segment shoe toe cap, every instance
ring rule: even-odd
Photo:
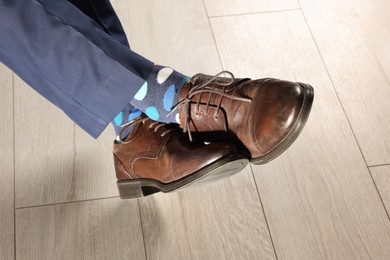
[[[305,97],[305,93],[303,87],[299,84],[287,81],[275,80],[269,80],[269,82],[264,88],[256,101],[252,121],[253,128],[251,132],[253,141],[256,145],[257,150],[255,155],[251,156],[262,156],[270,152],[280,145],[293,131],[298,124]]]

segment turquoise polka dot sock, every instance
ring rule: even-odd
[[[173,113],[168,115],[171,111],[173,106],[178,102],[179,95],[185,82],[190,78],[168,67],[155,65],[148,79],[130,102],[135,107],[142,111],[150,118],[156,121],[168,123],[179,123],[178,113]]]
[[[136,108],[134,108],[129,102],[122,111],[116,116],[112,122],[113,125],[117,136],[117,138],[119,138],[119,134],[121,130],[123,125],[135,119],[141,115],[142,113],[143,112]],[[125,137],[131,130],[132,129],[128,128],[125,133],[123,133],[122,137]]]
[[[168,123],[179,123],[178,114],[174,113],[168,116],[172,108],[178,101],[179,95],[184,84],[189,78],[174,70],[168,67],[155,65],[148,79],[139,90],[132,100],[125,107],[112,121],[117,137],[118,138],[123,125],[135,119],[144,113],[153,120]],[[131,131],[131,128],[127,128],[126,133],[122,133],[122,139]]]

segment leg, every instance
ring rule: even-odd
[[[116,14],[108,0],[99,0],[95,1],[85,0],[39,0],[53,13],[68,24],[80,31],[88,37],[106,53],[108,53],[124,66],[128,65],[130,57],[126,55],[126,51],[129,47],[125,34]],[[159,66],[153,66],[152,71],[150,72],[143,85],[139,87],[139,91],[129,102],[119,114],[117,114],[113,122],[114,127],[118,135],[122,125],[130,121],[142,111],[154,120],[168,123],[173,122],[178,123],[178,114],[169,114],[173,105],[177,102],[178,94],[188,78],[170,68]],[[107,37],[116,44],[112,45],[106,43]],[[130,70],[136,67],[142,69],[142,64],[135,64]],[[101,32],[107,32],[102,36]],[[85,25],[91,23],[90,27]]]
[[[89,0],[67,0],[70,2],[85,14],[99,25],[105,32],[124,46],[130,49],[130,47],[126,35],[118,17],[111,4],[109,0],[97,0],[93,1]],[[116,132],[118,137],[121,130],[121,126],[126,123],[133,120],[139,116],[140,116],[142,112],[133,106],[129,102],[122,110],[114,119],[112,123]]]
[[[104,26],[105,22],[98,23],[80,11],[77,7],[66,1],[6,0],[0,0],[0,59],[35,89],[56,105],[63,109],[72,119],[92,135],[96,137],[115,116],[131,99],[148,77],[154,64],[131,51],[122,37],[113,37],[109,28]],[[190,143],[180,132],[178,126],[158,124],[142,115],[136,122],[126,142],[114,143],[114,155],[117,174],[122,197],[135,197],[149,194],[158,190],[171,191],[204,180],[210,180],[238,172],[248,163],[247,158],[232,145],[221,143],[206,145],[201,141]],[[144,176],[150,179],[147,183],[139,183]],[[129,169],[130,164],[136,166]],[[154,184],[161,185],[154,188]],[[130,179],[137,176],[135,180]]]
[[[68,0],[85,14],[95,21],[106,33],[112,36],[116,40],[126,47],[130,48],[127,38],[119,19],[111,4],[109,0]]]
[[[176,98],[177,120],[184,131],[205,133],[212,145],[205,145],[202,141],[191,144],[179,137],[171,127],[153,122],[143,116],[131,124],[124,125],[124,129],[134,127],[124,139],[114,144],[115,165],[118,178],[130,197],[153,193],[157,190],[171,191],[200,180],[205,175],[226,164],[232,164],[234,174],[245,165],[247,156],[251,157],[253,162],[259,164],[273,159],[286,149],[297,137],[307,119],[313,99],[313,89],[308,85],[272,79],[253,80],[247,79],[236,79],[228,72],[230,79],[199,74],[189,79],[169,68],[159,67],[129,49],[126,38],[121,37],[121,30],[113,29],[108,20],[103,19],[97,12],[83,6],[79,8],[68,1],[60,0],[0,0],[0,34],[7,37],[0,37],[0,59],[39,92],[62,109],[78,124],[92,135],[96,137],[124,106],[130,103],[141,109],[152,119],[166,121],[157,112],[155,104],[159,103],[165,113],[172,114],[172,107]],[[216,144],[215,132],[228,132],[221,144]],[[233,146],[227,143],[235,141]],[[219,178],[213,175],[211,179]]]
[[[153,63],[135,53],[95,26],[95,22],[86,16],[81,15],[78,9],[70,3],[61,1],[11,0],[0,0],[0,60],[13,70],[32,87],[61,109],[74,121],[81,127],[96,138],[119,112],[133,97],[149,75],[153,67]],[[51,12],[51,8],[60,2],[69,4],[61,10],[69,15],[68,19],[58,17],[55,13]],[[67,19],[81,22],[85,25],[81,28],[73,23],[67,23]]]

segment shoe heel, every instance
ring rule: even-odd
[[[130,199],[139,198],[144,196],[142,189],[141,183],[136,181],[131,181],[133,182],[126,181],[128,182],[117,182],[119,193],[121,199]]]

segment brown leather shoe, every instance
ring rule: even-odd
[[[170,192],[187,186],[214,181],[234,174],[240,172],[248,163],[248,157],[238,152],[234,145],[223,143],[211,143],[207,145],[202,142],[190,142],[185,134],[175,125],[155,122],[143,115],[138,118],[127,125],[127,127],[133,127],[129,135],[122,141],[117,141],[114,143],[113,150],[116,173],[118,181],[118,186],[121,198],[135,198],[152,194],[159,191],[166,192]],[[126,131],[126,126],[122,131]]]
[[[198,74],[192,77],[185,85],[180,96],[180,101],[175,108],[179,110],[180,126],[191,136],[191,132],[196,132],[200,137],[200,133],[205,133],[201,138],[211,140],[237,140],[251,155],[251,162],[255,164],[263,164],[270,161],[278,156],[292,144],[298,136],[308,118],[313,101],[314,91],[312,87],[306,84],[292,82],[269,78],[256,80],[244,79],[235,79],[232,73],[225,71],[213,76]],[[224,73],[229,74],[229,78],[218,77]],[[221,135],[221,131],[226,133]]]

